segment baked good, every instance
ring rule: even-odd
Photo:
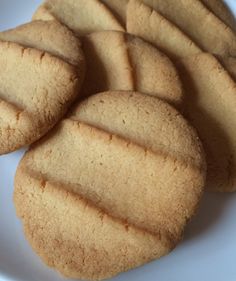
[[[151,43],[167,54],[174,59],[189,56],[201,52],[200,48],[174,24],[165,18],[156,10],[154,10],[150,7],[138,0],[130,0],[127,6],[127,19],[126,23],[127,31],[131,34],[138,36]]]
[[[235,167],[236,159],[236,138],[235,134],[236,118],[236,87],[235,82],[228,73],[213,55],[205,53],[182,59],[180,69],[186,91],[185,102],[185,106],[186,115],[197,130],[205,148],[208,167],[206,186],[209,190],[218,191],[234,191],[236,187],[236,171]]]
[[[140,39],[124,33],[116,31],[104,31],[88,35],[82,38],[83,49],[87,60],[87,72],[82,90],[83,95],[87,96],[93,94],[103,91],[112,90],[136,90],[144,93],[162,98],[176,105],[181,104],[183,94],[181,82],[176,69],[171,61],[162,53],[154,47]]]
[[[236,80],[236,58],[232,57],[218,57],[218,59],[219,59],[221,63],[231,76],[234,80],[235,82]]]
[[[83,35],[98,31],[105,30],[115,30],[124,31],[124,28],[122,26],[112,13],[101,1],[97,0],[46,0],[37,10],[33,16],[33,20],[49,20],[54,18],[58,20],[67,26],[72,30],[78,35]]]
[[[15,181],[14,200],[18,216],[22,219],[26,236],[33,248],[48,265],[55,268],[67,277],[98,280],[110,277],[168,253],[181,239],[184,226],[194,213],[202,193],[205,177],[205,162],[201,144],[194,130],[174,108],[159,99],[132,92],[107,92],[93,96],[77,106],[71,114],[57,126],[55,130],[37,143],[26,153],[17,170]]]
[[[74,37],[71,33],[58,23],[46,22],[35,22],[17,28],[13,30],[0,33],[0,62],[1,66],[0,73],[0,110],[1,114],[0,123],[0,154],[8,153],[24,146],[32,143],[41,137],[53,127],[63,116],[74,99],[78,96],[85,72],[85,63],[83,54],[79,45],[79,40]],[[52,44],[50,38],[54,38],[54,44]],[[65,39],[71,40],[64,42]]]
[[[117,18],[124,27],[125,29],[126,23],[126,7],[129,0],[101,0],[112,12]]]
[[[171,22],[176,25],[198,45],[202,49],[207,52],[208,52],[224,56],[236,56],[236,39],[235,34],[231,28],[226,25],[217,17],[210,11],[206,7],[200,0],[177,1],[175,0],[140,0],[145,4],[157,11],[163,16]]]
[[[207,7],[210,10],[218,17],[230,27],[232,28],[232,30],[236,31],[236,22],[234,16],[227,6],[224,2],[223,0],[201,0]]]
[[[80,42],[69,29],[64,26],[57,21],[46,21],[38,20],[21,25],[13,29],[2,32],[0,32],[0,40],[4,41],[8,41],[17,43],[27,47],[34,48],[47,52],[64,60],[72,64],[77,65],[81,68],[85,63],[85,61]]]

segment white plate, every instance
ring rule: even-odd
[[[134,270],[124,273],[113,279],[113,281],[157,281],[155,280],[164,281],[236,281],[236,194],[206,194],[203,200],[197,215],[188,227],[186,231],[184,240],[171,254],[156,261]],[[18,163],[23,154],[23,151],[19,151],[12,154],[0,157],[0,281],[54,281],[65,280],[54,271],[45,266],[41,261],[32,251],[30,247],[24,238],[21,225],[19,221],[16,217],[12,199],[14,174]],[[33,12],[40,1],[36,0],[0,0],[0,30],[13,27],[29,20]],[[227,0],[228,3],[236,14],[236,0]]]

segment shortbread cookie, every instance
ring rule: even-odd
[[[63,116],[71,102],[75,99],[78,94],[84,72],[84,68],[79,69],[78,66],[73,66],[50,54],[36,49],[27,48],[11,42],[6,42],[0,41],[0,142],[0,154],[8,153],[37,140],[49,130]]]
[[[49,10],[45,4],[43,4],[39,6],[33,16],[32,20],[42,20],[44,21],[57,20],[56,17],[51,14]]]
[[[127,31],[140,37],[151,43],[173,58],[180,58],[199,53],[202,50],[188,37],[175,25],[166,19],[159,13],[143,3],[138,0],[130,0],[127,6]]]
[[[105,30],[116,30],[123,31],[125,30],[109,9],[102,3],[98,0],[46,0],[38,9],[32,18],[38,20],[38,19],[47,20],[53,18],[55,18],[67,26],[72,30],[78,35],[83,35],[98,31]]]
[[[82,40],[83,49],[85,54],[87,65],[87,71],[82,89],[83,96],[86,96],[97,93],[102,91],[111,90],[130,90],[134,89],[134,84],[132,72],[132,67],[129,60],[125,39],[125,35],[122,33],[110,31],[104,32],[98,32],[84,37]]]
[[[236,83],[236,58],[232,57],[219,57],[219,59],[221,63],[235,81]]]
[[[71,31],[67,28],[56,21],[44,21],[41,20],[28,23],[7,31],[0,32],[0,40],[14,42],[20,44],[24,46],[35,48],[48,52],[65,60],[72,64],[78,65],[80,66],[85,63],[83,52],[82,52],[79,39],[75,37]]]
[[[235,31],[236,31],[236,23],[235,19],[233,15],[223,0],[201,0],[209,9],[210,10],[224,22],[229,26]]]
[[[170,21],[175,24],[199,46],[205,51],[217,54],[224,56],[236,56],[236,38],[235,34],[231,28],[226,25],[217,17],[213,13],[209,11],[203,3],[199,0],[175,1],[177,0],[140,0],[144,3],[157,11]]]
[[[147,94],[159,97],[175,104],[180,104],[182,99],[182,86],[176,70],[171,61],[163,54],[154,47],[140,39],[134,37],[121,32],[113,31],[106,31],[91,34],[82,39],[83,47],[87,62],[87,73],[82,91],[85,96],[108,90],[137,90]]]
[[[175,109],[159,99],[132,92],[108,92],[91,97],[76,108],[71,116],[61,122],[53,132],[31,148],[26,154],[18,167],[15,182],[14,200],[18,216],[22,219],[26,236],[33,248],[48,265],[55,268],[67,277],[97,280],[108,278],[122,272],[141,265],[168,253],[181,239],[185,224],[195,212],[201,195],[205,177],[205,163],[201,144],[195,132]]]
[[[125,28],[126,24],[126,8],[129,1],[130,0],[101,0],[112,12],[119,20]]]
[[[198,131],[206,152],[208,165],[207,182],[206,187],[211,190],[218,191],[234,191],[236,188],[236,139],[235,131],[236,123],[236,85],[234,81],[227,72],[216,59],[215,57],[209,54],[201,54],[182,60],[182,77],[185,83],[186,89],[186,113],[194,126]]]

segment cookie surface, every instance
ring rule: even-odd
[[[40,20],[24,24],[13,29],[2,32],[0,32],[0,40],[4,41],[8,41],[17,43],[27,47],[35,48],[49,53],[62,59],[74,65],[79,65],[82,69],[82,65],[85,64],[84,60],[84,56],[82,51],[80,42],[69,29],[62,25],[57,21],[44,21]]]
[[[232,30],[236,31],[236,21],[233,14],[224,2],[225,1],[219,0],[201,0],[207,7],[208,8],[218,17],[230,27],[231,27]]]
[[[199,53],[202,50],[187,36],[175,25],[166,19],[159,13],[143,3],[138,0],[130,0],[127,6],[127,32],[133,34],[142,38],[151,43],[155,46],[159,48],[165,53],[174,58],[180,58]]]
[[[38,9],[35,13],[33,17],[34,20],[40,20],[38,19],[46,20],[50,19],[55,18],[67,26],[72,30],[78,35],[83,35],[98,31],[105,30],[116,30],[123,31],[125,30],[109,9],[102,3],[98,0],[79,0],[81,1],[73,0],[46,0]]]
[[[111,10],[113,14],[117,17],[124,27],[126,26],[126,11],[127,5],[129,1],[130,0],[118,0],[120,1],[114,0],[101,0],[102,2],[103,3]]]
[[[205,176],[205,163],[201,144],[195,132],[175,109],[159,99],[132,92],[108,92],[93,96],[78,106],[68,118],[61,122],[53,132],[30,149],[21,162],[16,174],[14,200],[18,216],[22,219],[26,236],[33,248],[48,265],[54,267],[68,277],[94,280],[108,278],[168,253],[181,238],[186,221],[193,215],[202,193]],[[134,123],[134,115],[138,119]]]
[[[186,88],[185,109],[188,117],[197,130],[205,148],[208,167],[207,180],[206,186],[209,190],[218,191],[234,191],[236,187],[236,171],[235,167],[236,159],[236,137],[235,133],[236,119],[236,86],[234,81],[213,55],[207,54],[201,54],[182,60],[182,75],[184,84]]]
[[[156,96],[175,104],[180,104],[182,100],[182,85],[177,72],[172,62],[161,52],[154,47],[140,39],[130,35],[121,32],[111,31],[104,31],[91,34],[82,39],[83,47],[87,61],[87,73],[82,91],[85,96],[108,90],[137,90],[150,95]]]
[[[219,57],[219,59],[221,63],[224,67],[234,80],[235,82],[236,80],[236,58],[232,57]]]
[[[44,22],[40,21],[27,24],[12,30],[0,33],[0,62],[2,66],[0,72],[0,99],[1,103],[0,134],[0,154],[8,153],[36,141],[55,125],[59,119],[63,117],[68,107],[78,95],[85,73],[85,60],[77,38],[66,28],[55,22]],[[51,40],[53,37],[53,45]],[[64,42],[65,39],[69,41]]]
[[[145,4],[157,11],[174,24],[176,25],[187,35],[201,48],[205,51],[212,53],[218,54],[224,56],[236,56],[236,39],[235,34],[230,27],[226,25],[217,17],[213,13],[207,9],[203,3],[199,0],[178,1],[172,0],[140,0]]]

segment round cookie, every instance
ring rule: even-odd
[[[68,107],[78,95],[85,73],[85,62],[83,54],[81,50],[79,40],[73,36],[73,34],[63,26],[56,22],[45,22],[41,21],[24,25],[13,30],[0,33],[0,62],[1,66],[0,73],[0,154],[8,153],[24,146],[32,143],[41,137],[55,125],[59,119],[61,119],[66,112]],[[52,37],[54,41],[52,45]],[[64,42],[65,39],[69,41]]]
[[[163,17],[157,10],[153,10],[152,8],[137,0],[129,0],[127,7],[127,18],[126,22],[127,32],[133,34],[142,38],[157,47],[169,56],[175,59],[189,56],[201,52],[201,49],[186,35],[175,25],[170,21]]]
[[[236,23],[234,15],[232,13],[225,3],[221,0],[201,0],[207,7],[208,8],[225,23],[235,31],[236,31]]]
[[[236,37],[234,31],[223,22],[208,9],[206,7],[200,0],[188,0],[184,1],[168,0],[138,0],[141,5],[142,1],[145,4],[158,12],[168,20],[177,26],[181,30],[203,50],[212,53],[224,56],[236,56]],[[129,0],[131,2],[138,1],[136,0]]]
[[[236,86],[235,82],[231,76],[233,77],[235,72],[230,75],[217,60],[213,55],[204,53],[181,60],[181,65],[180,69],[183,81],[186,88],[185,107],[186,114],[194,126],[197,130],[202,141],[206,152],[208,168],[206,187],[210,190],[215,191],[222,191],[228,192],[236,190],[236,137],[235,133],[236,121]],[[223,60],[230,71],[230,63],[223,59]],[[234,60],[231,61],[232,65],[235,64]]]
[[[218,57],[218,59],[219,59],[221,63],[224,67],[234,80],[236,83],[236,58],[234,57]]]
[[[67,26],[72,30],[78,35],[83,35],[98,31],[105,30],[116,30],[123,31],[125,30],[109,9],[102,3],[98,0],[46,0],[37,10],[33,16],[33,20],[47,20],[56,19]]]
[[[103,91],[112,90],[136,90],[146,94],[158,97],[176,105],[180,104],[183,96],[182,85],[176,69],[170,59],[157,49],[139,38],[117,31],[104,31],[91,34],[82,38],[82,43],[87,63],[87,73],[82,90],[83,95],[86,96]]]
[[[0,32],[0,40],[4,41],[8,41],[17,43],[27,47],[34,48],[47,52],[64,60],[70,63],[75,65],[79,65],[80,68],[84,68],[85,61],[80,42],[69,29],[64,26],[57,21],[45,21],[39,20],[24,24],[13,29],[2,32]]]
[[[180,240],[186,223],[195,212],[201,196],[205,178],[205,162],[201,144],[195,132],[175,109],[159,99],[133,92],[106,92],[91,97],[77,106],[72,113],[57,126],[54,131],[36,144],[25,154],[17,170],[15,181],[14,200],[18,216],[22,219],[26,236],[33,248],[48,265],[55,268],[67,277],[97,280],[108,278],[122,272],[141,265],[168,253]]]
[[[124,26],[126,26],[126,11],[127,5],[129,1],[130,0],[118,0],[120,1],[114,0],[101,0],[112,12],[118,19],[122,24]]]

